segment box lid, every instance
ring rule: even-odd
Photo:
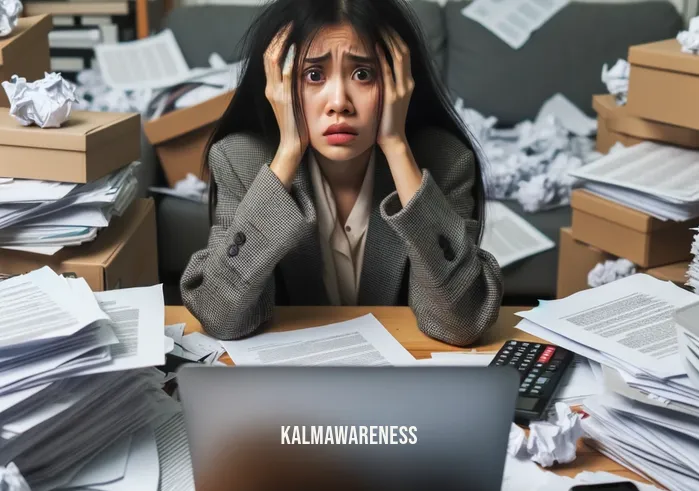
[[[640,118],[629,113],[627,105],[618,106],[614,96],[609,94],[593,95],[593,107],[599,116],[604,119],[607,130],[628,135],[645,140],[653,140],[691,148],[699,148],[699,131],[693,129]]]
[[[699,56],[688,53],[681,52],[681,46],[676,39],[669,39],[667,40],[632,46],[629,49],[628,61],[633,65],[638,65],[665,70],[673,71],[696,75],[699,75]]]
[[[66,150],[86,152],[89,147],[97,144],[105,139],[118,138],[121,132],[130,130],[133,119],[140,119],[140,114],[136,113],[101,112],[83,111],[72,111],[69,119],[59,128],[41,128],[35,125],[23,126],[13,117],[9,113],[9,108],[0,108],[0,145]]]
[[[203,127],[219,120],[226,110],[235,92],[234,90],[220,95],[196,105],[171,112],[153,120],[144,123],[144,131],[151,145],[157,145]]]
[[[21,53],[22,47],[27,47],[24,41],[31,42],[31,38],[37,35],[42,35],[47,36],[53,25],[51,15],[38,15],[30,17],[23,17],[18,20],[18,24],[9,36],[5,38],[0,38],[0,65],[3,65],[3,60],[17,55],[26,56],[26,53]]]
[[[571,207],[575,210],[580,211],[646,234],[660,230],[677,227],[688,227],[687,222],[662,221],[642,212],[601,197],[583,189],[575,189],[571,194]]]

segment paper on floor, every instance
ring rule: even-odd
[[[489,200],[486,204],[486,214],[484,231],[480,247],[494,255],[500,267],[503,268],[522,259],[535,255],[555,247],[555,243],[524,219],[500,202]]]
[[[571,189],[576,180],[568,173],[601,157],[594,149],[594,140],[586,136],[578,136],[567,129],[559,115],[546,114],[533,122],[524,120],[513,128],[495,128],[497,118],[481,116],[477,111],[465,107],[463,99],[456,99],[454,109],[476,139],[481,156],[487,161],[484,171],[487,198],[498,200],[517,200],[527,212],[532,212],[569,203]],[[556,94],[543,105],[550,107],[559,105],[554,101],[565,99],[562,94]],[[564,122],[568,127],[573,127],[577,118]],[[565,107],[573,104],[566,102]]]
[[[414,365],[415,359],[385,328],[371,313],[351,320],[317,327],[284,332],[263,333],[251,338],[233,341],[220,341],[236,365],[340,366],[373,366]]]
[[[462,10],[463,15],[478,22],[516,50],[526,43],[533,31],[537,30],[554,15],[569,3],[568,0],[554,0],[547,2],[538,2],[530,0],[476,0]]]
[[[32,491],[14,463],[9,463],[6,467],[0,466],[0,489],[4,491]]]

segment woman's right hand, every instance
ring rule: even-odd
[[[300,132],[294,114],[292,91],[292,68],[294,64],[295,46],[291,45],[282,64],[283,49],[292,25],[288,25],[277,33],[264,54],[264,62],[266,77],[265,95],[272,107],[280,130],[280,142],[277,154],[270,167],[280,179],[288,190],[294,178],[299,164],[308,144],[308,136],[304,126]]]

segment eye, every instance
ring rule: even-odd
[[[323,81],[323,75],[322,73],[319,69],[313,68],[307,70],[304,74],[305,80],[311,83],[318,83]]]
[[[354,72],[354,76],[358,80],[362,82],[368,82],[372,80],[373,80],[373,72],[371,69],[367,68],[359,68]]]

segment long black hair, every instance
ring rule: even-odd
[[[276,149],[280,139],[278,124],[271,106],[265,95],[266,80],[263,55],[276,34],[291,22],[292,27],[282,52],[286,53],[292,43],[297,47],[296,60],[303,60],[312,39],[325,26],[346,22],[353,26],[360,38],[365,41],[368,51],[376,56],[374,47],[378,43],[392,66],[390,53],[380,33],[390,27],[404,40],[410,51],[412,76],[415,82],[406,121],[406,136],[409,140],[417,130],[428,126],[441,128],[456,136],[474,153],[476,169],[473,192],[474,204],[474,217],[481,224],[476,243],[480,242],[484,223],[485,203],[482,163],[469,132],[454,109],[452,101],[432,62],[420,24],[407,0],[276,0],[266,5],[247,31],[242,41],[240,53],[245,64],[243,73],[231,102],[212,133],[204,154],[204,166],[208,165],[208,155],[212,144],[230,134],[242,132],[255,134]],[[216,203],[216,185],[210,178],[210,216]],[[298,94],[298,62],[292,72],[292,94]],[[294,106],[298,122],[303,121],[300,101],[295,97]]]

